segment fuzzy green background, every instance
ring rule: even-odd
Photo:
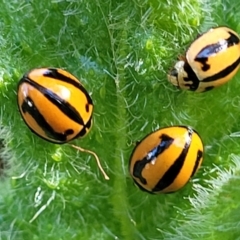
[[[240,2],[235,0],[131,0],[67,0],[0,0],[0,46],[1,52],[0,67],[0,137],[2,144],[0,157],[5,163],[0,185],[0,240],[6,240],[102,240],[143,240],[178,239],[182,240],[199,239],[235,240],[240,238],[240,117],[239,72],[231,81],[219,88],[206,93],[199,94],[177,90],[167,81],[166,74],[175,62],[179,55],[183,54],[190,42],[200,33],[213,26],[227,25],[240,34]],[[76,140],[74,144],[96,151],[100,158],[104,168],[110,177],[109,181],[104,180],[91,155],[77,152],[68,145],[55,145],[47,142],[32,134],[22,120],[17,108],[16,95],[17,83],[24,73],[35,67],[51,67],[64,68],[78,77],[92,96],[95,105],[93,129],[85,138]],[[189,184],[177,193],[165,195],[150,195],[139,190],[134,184],[128,173],[128,160],[135,143],[151,131],[161,127],[176,124],[191,125],[201,136],[205,146],[204,160],[201,168]]]

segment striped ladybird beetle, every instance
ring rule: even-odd
[[[199,92],[202,92],[210,90],[223,84],[230,80],[237,72],[239,68],[240,58],[240,43],[238,34],[229,28],[225,27],[215,27],[217,28],[212,28],[195,39],[187,50],[185,57],[180,57],[179,61],[175,65],[168,75],[168,80],[174,85],[182,89]]]
[[[91,127],[92,123],[93,103],[91,98],[88,93],[78,79],[69,73],[61,69],[47,68],[39,68],[37,69],[33,69],[22,77],[18,85],[18,104],[20,112],[25,122],[30,129],[39,136],[44,139],[51,142],[61,144],[82,136],[86,135]]]
[[[169,193],[174,192],[182,188],[198,170],[203,160],[203,144],[201,139],[197,132],[190,127],[186,126],[171,126],[167,127],[161,128],[149,134],[138,143],[132,153],[129,163],[130,174],[138,187],[142,190],[151,193]]]
[[[18,84],[17,94],[18,106],[23,119],[30,130],[42,138],[50,142],[58,144],[66,143],[76,138],[85,136],[89,131],[92,125],[93,103],[91,98],[87,91],[75,76],[64,70],[56,68],[36,68],[25,74],[20,80]],[[96,154],[88,150],[72,145],[71,146],[81,151],[89,152],[95,156],[99,166],[100,165]],[[103,171],[101,167],[99,168]]]

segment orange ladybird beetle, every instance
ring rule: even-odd
[[[180,58],[168,75],[168,81],[179,88],[198,92],[202,92],[210,90],[223,84],[230,80],[238,72],[240,61],[240,43],[238,34],[230,28],[224,27],[215,27],[217,28],[212,28],[195,39],[187,50],[185,57]]]
[[[76,138],[86,135],[91,127],[92,123],[93,103],[91,98],[88,93],[78,79],[69,73],[61,69],[47,68],[40,68],[38,69],[33,69],[22,77],[18,85],[18,104],[20,112],[25,122],[30,129],[39,136],[48,141],[60,144],[65,143]]]
[[[141,140],[134,149],[130,158],[129,165],[130,174],[136,184],[140,189],[150,193],[172,193],[182,188],[198,170],[201,165],[203,158],[203,144],[201,139],[197,132],[190,127],[186,126],[169,126],[157,130],[151,133]]]
[[[22,77],[18,83],[17,98],[18,106],[22,117],[30,130],[42,138],[50,142],[60,144],[66,143],[76,138],[85,136],[89,131],[92,125],[93,103],[90,96],[84,87],[76,77],[64,70],[56,68],[37,68],[31,70]],[[100,166],[96,153],[83,149],[74,145],[70,145],[79,150],[88,152],[94,155]],[[103,171],[101,167],[99,168]]]

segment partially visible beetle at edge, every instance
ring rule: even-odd
[[[240,64],[240,42],[239,35],[231,29],[227,27],[217,27],[211,29],[197,37],[191,44],[187,50],[185,56],[179,58],[179,60],[168,74],[168,80],[174,85],[181,89],[183,89],[198,92],[205,92],[221,85],[231,80],[238,71]]]

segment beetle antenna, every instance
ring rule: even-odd
[[[103,169],[100,163],[100,161],[96,153],[87,149],[85,149],[81,147],[74,145],[71,144],[72,147],[80,151],[89,153],[90,154],[94,156],[98,166],[103,175],[106,180],[109,180],[110,179]]]

